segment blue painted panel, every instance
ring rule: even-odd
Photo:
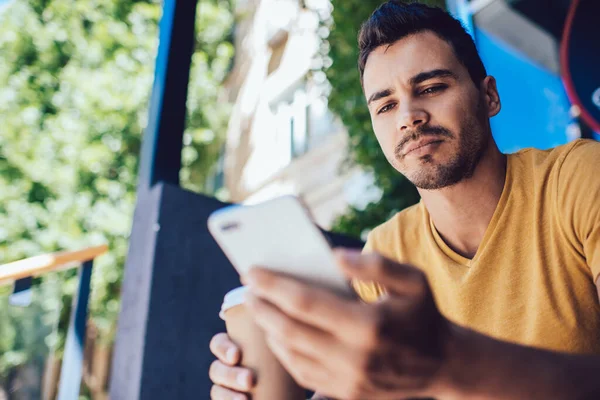
[[[534,147],[544,149],[568,143],[567,126],[573,121],[569,114],[570,104],[559,77],[528,60],[526,57],[479,28],[475,28],[475,36],[478,49],[489,74],[496,77],[502,104],[502,112],[491,120],[492,129],[500,150],[506,153],[510,153],[526,147]]]

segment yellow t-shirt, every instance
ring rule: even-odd
[[[580,140],[546,151],[527,149],[508,156],[505,186],[495,212],[474,258],[467,259],[452,251],[439,236],[423,203],[418,204],[399,213],[370,233],[364,251],[374,251],[399,262],[414,264],[426,273],[439,308],[450,320],[496,338],[531,346],[576,353],[600,353],[600,304],[594,283],[600,274],[600,143],[587,140]],[[355,288],[364,300],[373,301],[383,293],[383,289],[374,283],[355,282]]]

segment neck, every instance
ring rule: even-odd
[[[490,139],[490,144],[476,168],[472,177],[465,179],[453,186],[436,190],[418,190],[433,221],[435,228],[447,245],[460,255],[470,259],[474,257],[495,211],[501,196],[504,186],[506,174],[506,156],[499,151],[494,141]]]

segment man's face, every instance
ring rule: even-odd
[[[365,68],[363,78],[364,91],[368,102],[373,128],[382,149],[389,162],[419,188],[432,190],[450,186],[472,175],[491,138],[488,126],[489,110],[479,89],[474,85],[467,70],[456,57],[451,46],[432,32],[427,31],[406,37],[390,46],[380,46],[369,55]]]

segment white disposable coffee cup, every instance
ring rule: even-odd
[[[230,309],[236,306],[242,305],[245,301],[245,296],[249,289],[245,286],[241,286],[230,291],[225,295],[221,308],[220,315],[219,313],[220,318],[226,321],[225,312]]]
[[[225,295],[219,316],[225,321],[228,334],[233,341],[241,348],[242,354],[241,365],[252,370],[256,376],[257,384],[251,393],[253,400],[305,400],[305,391],[293,379],[272,353],[266,344],[264,332],[254,321],[253,317],[249,311],[244,305],[247,288],[243,286],[232,290]]]

